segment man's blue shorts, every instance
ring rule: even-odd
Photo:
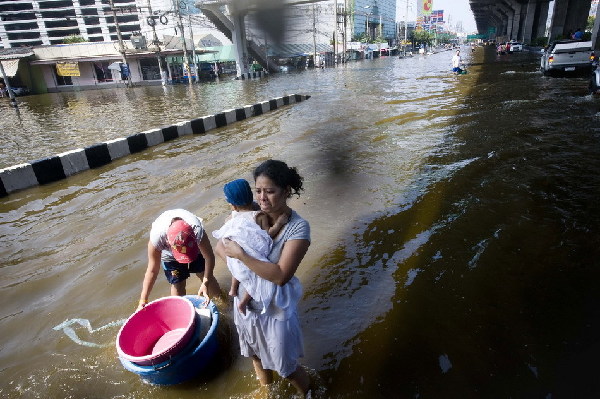
[[[177,261],[162,262],[162,266],[167,279],[170,284],[175,284],[185,280],[189,277],[191,273],[203,273],[205,269],[205,262],[204,258],[200,255],[198,255],[197,259],[193,262],[189,264],[176,262]]]

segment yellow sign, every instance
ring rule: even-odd
[[[432,0],[423,0],[423,15],[427,16],[431,15],[433,6],[432,5]]]
[[[62,76],[80,76],[80,72],[79,70],[78,63],[76,62],[57,62],[56,65],[57,75]]]

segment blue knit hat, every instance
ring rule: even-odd
[[[238,206],[250,205],[253,201],[253,194],[249,184],[245,179],[236,179],[224,185],[224,192],[227,202],[233,205]]]

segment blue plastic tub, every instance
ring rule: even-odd
[[[155,365],[142,366],[127,360],[121,357],[118,358],[122,364],[127,370],[137,374],[145,381],[152,384],[161,385],[172,385],[181,383],[196,376],[205,368],[209,366],[218,348],[217,329],[219,318],[218,308],[211,302],[207,305],[211,315],[211,324],[205,336],[200,338],[203,329],[202,325],[206,326],[205,320],[197,320],[196,327],[192,338],[185,348],[166,361]],[[205,298],[194,295],[186,295],[185,298],[189,299],[197,309],[204,306]]]

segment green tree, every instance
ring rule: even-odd
[[[423,30],[418,30],[413,32],[413,42],[417,45],[422,44],[431,45],[434,39],[434,35],[431,33],[427,31]]]
[[[585,31],[590,32],[592,32],[595,21],[595,16],[588,16],[586,26]]]
[[[64,44],[68,44],[77,43],[88,42],[82,36],[76,35],[70,35],[63,40]]]
[[[437,39],[439,44],[444,44],[449,43],[453,40],[451,39],[456,39],[456,35],[454,34],[446,33],[442,33],[438,35]]]
[[[358,34],[353,37],[353,41],[364,43],[368,42],[368,40],[367,36],[365,32],[361,32],[363,33]]]

